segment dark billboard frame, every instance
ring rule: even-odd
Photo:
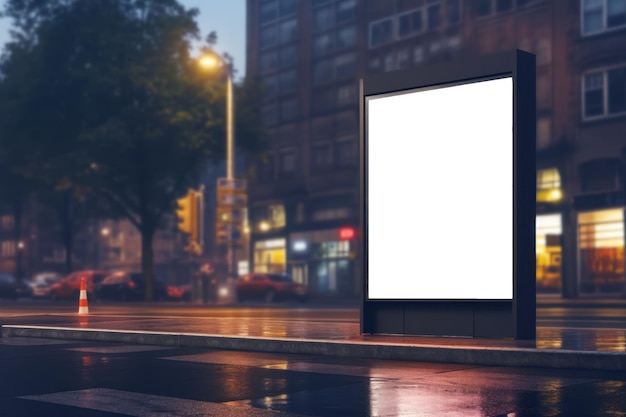
[[[535,166],[536,106],[536,78],[535,55],[524,51],[514,50],[490,55],[419,67],[414,69],[367,75],[360,83],[360,148],[361,236],[359,248],[362,262],[361,334],[390,334],[530,339],[536,338],[535,243],[536,171]],[[427,90],[496,79],[510,76],[513,83],[513,208],[513,269],[512,274],[513,296],[511,300],[468,299],[368,299],[368,186],[370,173],[368,169],[368,124],[367,99],[414,91]]]

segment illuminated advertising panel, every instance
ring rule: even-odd
[[[432,300],[511,300],[513,296],[514,213],[513,208],[514,163],[513,120],[513,81],[511,76],[496,78],[370,96],[366,98],[367,160],[368,171],[367,194],[367,298],[371,300],[401,299]]]

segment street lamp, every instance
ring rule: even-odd
[[[230,66],[221,56],[211,51],[206,51],[198,60],[198,62],[201,67],[208,70],[214,70],[222,67],[226,67],[227,83],[227,94],[226,98],[227,112],[227,179],[232,180],[234,177],[234,116],[233,81]]]
[[[225,68],[227,79],[226,106],[226,115],[227,153],[226,157],[227,161],[227,168],[226,177],[229,181],[234,179],[234,111],[233,80],[230,65],[224,58],[212,51],[206,50],[198,60],[199,66],[206,70],[212,71],[221,68]],[[233,278],[235,270],[234,265],[235,260],[233,244],[229,239],[227,246],[228,278]]]

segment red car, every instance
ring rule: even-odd
[[[296,299],[300,301],[306,301],[309,296],[309,291],[306,285],[294,282],[290,276],[282,274],[253,273],[244,275],[238,278],[236,282],[237,300],[242,301],[248,299],[260,299],[270,303],[281,299]]]
[[[93,293],[94,285],[102,281],[109,273],[102,271],[86,270],[84,271],[76,271],[67,276],[50,287],[50,298],[55,299],[79,299],[81,282],[82,278],[86,278],[85,279],[88,296]]]

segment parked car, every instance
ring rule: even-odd
[[[107,276],[93,288],[96,299],[104,299],[124,301],[131,300],[145,300],[145,281],[143,273],[139,272],[116,272]],[[167,287],[164,281],[158,277],[155,277],[153,290],[154,300],[163,300],[167,299]]]
[[[187,284],[188,285],[167,285],[167,297],[169,300],[180,301],[191,301],[191,285]]]
[[[238,278],[235,285],[236,288],[237,300],[242,301],[248,299],[260,299],[270,303],[281,299],[296,299],[300,301],[306,301],[309,296],[309,287],[303,284],[294,282],[290,276],[282,274],[272,274],[254,273],[244,275]]]
[[[80,293],[81,281],[84,277],[86,284],[86,288],[88,296],[93,295],[93,291],[94,285],[102,281],[109,273],[103,271],[93,270],[75,271],[57,282],[50,287],[49,296],[53,299],[69,299],[74,298],[78,300]]]
[[[55,272],[42,272],[33,276],[32,280],[29,284],[31,288],[31,296],[34,298],[46,298],[50,296],[50,290],[52,285],[61,280],[61,275]]]

